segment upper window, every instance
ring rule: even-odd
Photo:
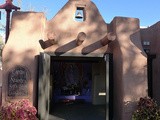
[[[85,19],[84,11],[84,7],[77,7],[75,14],[75,20],[78,22],[83,22]]]

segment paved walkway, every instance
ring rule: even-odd
[[[50,120],[106,120],[105,113],[105,106],[103,105],[95,105],[83,103],[72,103],[64,104],[60,103],[62,104],[56,104],[53,106],[54,108],[52,112],[50,114]]]

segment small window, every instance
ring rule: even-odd
[[[143,45],[145,46],[149,46],[150,45],[150,41],[143,41]]]
[[[77,7],[77,9],[75,13],[75,20],[78,22],[83,22],[85,20],[84,17],[84,7]]]

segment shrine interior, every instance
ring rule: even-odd
[[[91,109],[96,109],[93,111],[98,112],[99,110],[100,116],[91,116],[94,117],[105,118],[106,104],[106,87],[105,78],[107,77],[104,77],[106,70],[105,62],[103,58],[99,58],[93,57],[94,58],[68,57],[61,58],[55,57],[51,57],[51,68],[50,72],[51,76],[51,104],[50,108],[52,115],[56,115],[59,110],[59,114],[63,114],[62,110],[63,111],[65,111],[66,106],[67,107],[67,111],[73,111],[73,109],[78,109],[77,112],[80,110],[79,108],[83,109],[81,110],[83,111]],[[77,117],[77,113],[73,112],[70,114],[76,114]]]

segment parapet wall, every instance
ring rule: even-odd
[[[148,96],[147,95],[147,88],[148,90],[147,83],[147,56],[144,51],[141,43],[140,32],[139,24],[139,20],[135,18],[117,17],[115,17],[111,23],[112,29],[114,33],[115,33],[117,37],[116,41],[113,42],[109,44],[113,52],[114,74],[114,114],[115,120],[130,120],[131,118],[132,112],[135,110],[136,104],[140,97]]]
[[[153,88],[152,92],[153,96],[152,97],[156,100],[159,105],[160,105],[160,96],[159,92],[160,80],[159,82],[160,74],[160,22],[158,22],[153,25],[147,28],[143,29],[141,29],[141,34],[142,44],[145,40],[146,41],[150,43],[150,45],[146,46],[143,47],[149,50],[148,53],[150,55],[154,55],[155,57],[154,59],[153,57],[152,64],[152,82],[151,80],[152,84],[152,88]]]
[[[34,101],[36,87],[32,86],[36,84],[37,74],[37,60],[36,56],[39,55],[40,51],[42,51],[39,42],[40,39],[43,39],[43,31],[45,26],[45,22],[46,20],[43,13],[29,12],[18,12],[18,11],[13,13],[11,23],[11,29],[10,33],[9,38],[3,50],[3,89],[2,96],[3,100],[2,102],[4,103],[9,100],[9,101],[18,99],[27,98],[34,103],[33,99]],[[16,74],[18,72],[23,75],[24,82],[26,81],[28,87],[25,89],[26,86],[20,85],[16,87],[12,86],[9,86],[9,80],[10,79],[14,79],[17,77]],[[9,89],[14,92],[10,96],[8,92],[7,92]],[[15,91],[20,88],[18,87],[23,87],[20,89],[25,91],[21,92]],[[16,84],[11,81],[13,85],[14,84]]]

